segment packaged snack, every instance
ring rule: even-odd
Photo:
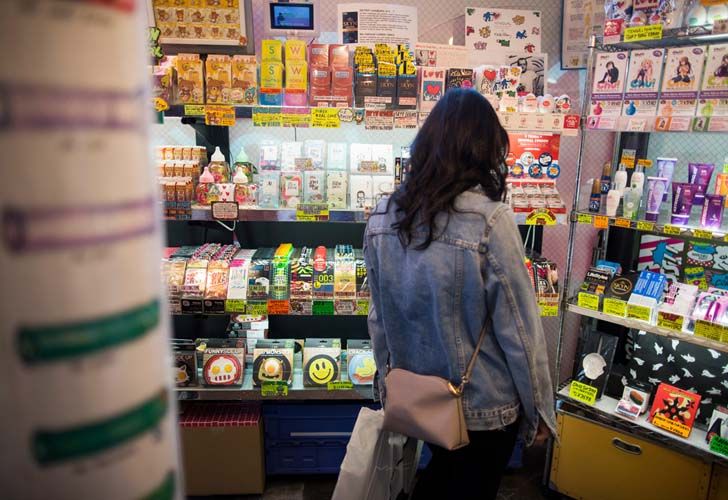
[[[204,104],[203,64],[198,54],[178,54],[176,59],[177,75],[177,101],[183,104]]]
[[[280,201],[280,208],[295,208],[301,202],[303,194],[302,185],[302,173],[292,172],[290,173],[282,173],[280,177],[281,194]]]
[[[658,96],[658,91],[662,76],[664,49],[633,50],[630,54],[629,70],[626,82],[626,89],[622,111],[622,115],[626,120],[628,130],[648,130],[652,125],[657,112]]]
[[[303,352],[303,365],[304,385],[314,387],[321,386],[325,386],[330,382],[336,381],[340,379],[341,371],[341,339],[328,339],[308,338],[305,342]]]
[[[347,209],[348,182],[346,172],[334,172],[330,171],[326,173],[326,198],[330,208],[333,209]]]
[[[587,123],[590,128],[603,129],[615,129],[621,112],[622,100],[627,72],[628,52],[617,52],[613,53],[603,52],[597,54],[594,71],[593,84],[590,112]]]
[[[258,99],[257,92],[257,65],[255,56],[235,55],[232,59],[232,74],[231,97],[230,102],[233,104],[239,104],[252,105],[256,103]]]
[[[214,104],[222,103],[226,104],[231,102],[231,61],[229,56],[223,55],[209,54],[205,62],[206,69],[206,102]]]
[[[279,187],[280,175],[278,172],[268,172],[264,171],[259,176],[258,204],[259,208],[265,208],[274,209],[279,207],[279,195],[280,191]]]
[[[704,45],[696,47],[681,47],[668,49],[664,73],[662,78],[661,93],[658,106],[658,115],[655,122],[655,131],[680,131],[688,130],[696,111],[697,97],[707,49]]]
[[[290,339],[264,339],[256,341],[253,357],[253,382],[255,386],[260,386],[266,382],[285,381],[290,385],[292,381],[293,373],[293,369],[294,341]]]
[[[314,171],[308,171],[304,172],[304,203],[319,203],[325,201],[325,172],[320,170],[316,170]]]
[[[373,184],[371,175],[351,175],[349,180],[351,204],[352,209],[362,210],[367,207],[371,207],[373,199]]]

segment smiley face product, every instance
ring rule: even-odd
[[[349,380],[356,385],[372,385],[376,371],[376,365],[374,359],[370,340],[349,340],[347,343],[347,354],[348,372]]]
[[[330,382],[339,380],[341,369],[341,343],[340,339],[318,339],[312,338],[306,340],[304,346],[303,360],[304,364],[303,373],[305,386],[325,386]]]
[[[202,356],[204,384],[210,386],[239,386],[243,384],[245,361],[245,346],[244,339],[208,339],[203,343],[205,344]]]
[[[294,341],[290,339],[280,339],[273,340],[267,339],[257,340],[253,355],[253,381],[254,385],[259,387],[266,382],[278,382],[285,381],[290,385],[292,381],[293,367]]]

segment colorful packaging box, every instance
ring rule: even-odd
[[[334,256],[332,250],[327,250],[324,246],[320,246],[315,249],[313,257],[313,298],[316,299],[334,300],[334,282],[335,278],[334,271]]]
[[[355,385],[372,385],[377,370],[370,340],[347,340],[347,364],[349,380]]]
[[[211,54],[207,56],[205,65],[206,67],[206,102],[212,104],[227,104],[231,103],[232,71],[231,61],[230,56]]]
[[[259,387],[266,382],[275,382],[286,381],[288,385],[292,384],[294,360],[294,341],[291,339],[265,339],[261,340],[257,340],[253,355],[253,382],[255,386]]]
[[[308,338],[305,342],[303,352],[303,366],[304,386],[313,387],[325,387],[328,383],[340,380],[341,374],[341,339],[330,339]]]
[[[629,69],[626,81],[626,88],[622,110],[623,121],[627,130],[635,130],[650,131],[657,113],[658,93],[661,81],[663,66],[664,49],[654,48],[654,49],[636,50],[630,51]]]
[[[203,64],[198,54],[178,54],[176,59],[177,77],[177,101],[183,104],[204,104],[204,98]]]
[[[326,173],[326,199],[331,209],[347,209],[348,184],[348,177],[346,172],[342,171],[330,171]]]
[[[707,46],[697,46],[693,47],[668,48],[658,107],[658,114],[654,127],[656,131],[685,131],[689,129],[696,112],[697,99],[707,50]]]
[[[202,372],[204,384],[208,386],[240,386],[243,384],[245,368],[245,343],[243,339],[204,339],[205,346],[202,357],[203,367]]]
[[[252,105],[256,103],[258,99],[257,90],[257,64],[255,56],[235,55],[232,59],[232,77],[231,94],[230,103],[237,104]]]
[[[597,54],[594,71],[591,102],[589,116],[587,120],[587,127],[595,129],[613,130],[617,128],[622,109],[623,94],[627,75],[627,64],[629,56],[629,52],[604,52]]]

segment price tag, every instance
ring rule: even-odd
[[[638,221],[637,224],[637,229],[640,231],[645,231],[650,232],[654,231],[655,226],[655,222],[643,221]]]
[[[213,126],[225,126],[229,127],[235,125],[235,110],[232,106],[220,105],[207,105],[205,108],[205,124]]]
[[[557,317],[559,313],[559,308],[558,303],[539,302],[540,316],[543,317]]]
[[[584,224],[591,225],[593,221],[593,217],[592,215],[579,213],[578,215],[577,213],[577,223],[580,224]]]
[[[331,108],[317,107],[315,108],[311,108],[311,126],[315,128],[340,128],[340,118],[337,108]]]
[[[635,319],[647,322],[651,322],[652,312],[652,308],[644,306],[634,305],[628,305],[627,312],[628,318]]]
[[[282,125],[282,117],[281,108],[275,107],[257,107],[253,109],[252,114],[253,126],[264,127],[277,127]]]
[[[184,115],[189,116],[205,116],[205,105],[187,104],[184,107]]]
[[[594,216],[593,222],[593,226],[598,229],[604,229],[608,228],[609,218],[605,216]]]
[[[525,223],[527,225],[536,225],[551,226],[557,224],[557,220],[555,214],[551,210],[547,209],[536,209],[529,214],[526,218]]]
[[[627,314],[627,303],[621,300],[612,298],[605,298],[603,302],[603,313],[621,317],[625,317]]]
[[[334,315],[334,302],[331,300],[313,300],[312,311],[313,315],[323,315],[327,316]]]
[[[211,202],[211,213],[213,220],[226,221],[234,221],[238,220],[239,214],[239,207],[237,202],[224,201]]]
[[[311,116],[310,111],[306,108],[283,108],[281,116],[281,125],[284,127],[294,127],[309,128],[311,121]]]
[[[289,388],[287,382],[283,381],[271,381],[267,382],[263,382],[261,386],[261,397],[283,397],[288,396]]]
[[[296,212],[296,221],[328,221],[330,215],[328,203],[309,203],[307,204],[301,203],[297,205]]]
[[[662,24],[653,24],[653,25],[629,27],[625,29],[623,38],[624,42],[632,42],[650,40],[658,40],[663,38],[663,28]]]
[[[369,300],[365,299],[358,299],[356,302],[356,310],[355,314],[358,315],[364,315],[364,316],[368,315],[369,309]]]
[[[631,226],[631,220],[624,218],[617,218],[615,221],[615,226],[625,228],[630,228]]]
[[[580,292],[578,295],[578,306],[597,311],[599,310],[599,306],[600,296],[584,292]]]
[[[245,313],[246,309],[246,301],[241,299],[227,299],[225,307],[226,312],[231,313]]]
[[[252,301],[247,303],[246,308],[246,313],[252,315],[268,315],[268,302],[255,301],[255,302]]]
[[[691,429],[690,427],[686,425],[676,421],[670,419],[661,414],[656,414],[652,419],[652,424],[657,427],[685,438],[689,436]]]
[[[267,307],[269,315],[288,315],[290,310],[290,305],[288,300],[269,300]]]
[[[711,439],[710,446],[710,450],[721,455],[728,456],[728,439],[725,439],[717,435],[716,435]]]
[[[660,311],[658,313],[657,325],[662,328],[663,328],[677,332],[681,332],[684,320],[684,317],[680,315],[667,313]]]
[[[695,325],[694,334],[701,337],[716,341],[721,341],[722,334],[723,328],[719,325],[709,322],[701,320],[697,320]]]
[[[698,229],[694,229],[693,228],[692,233],[694,237],[702,239],[711,240],[713,239],[713,233],[710,231]]]
[[[569,390],[569,395],[571,398],[589,405],[594,405],[598,392],[597,388],[577,381],[572,381]]]
[[[327,387],[327,391],[348,390],[353,390],[353,383],[350,381],[334,381],[332,382],[328,382]]]
[[[681,234],[681,230],[679,227],[668,224],[664,226],[663,231],[665,234],[672,235],[679,235]]]

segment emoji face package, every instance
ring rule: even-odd
[[[294,341],[290,339],[276,340],[262,339],[257,341],[255,347],[253,355],[253,382],[255,386],[260,386],[266,382],[286,382],[290,385],[292,381],[293,367]]]
[[[304,369],[303,367],[304,383],[305,386],[325,386],[330,382],[339,380],[341,368],[341,343],[340,339],[322,339],[310,338],[305,341],[303,357]]]

